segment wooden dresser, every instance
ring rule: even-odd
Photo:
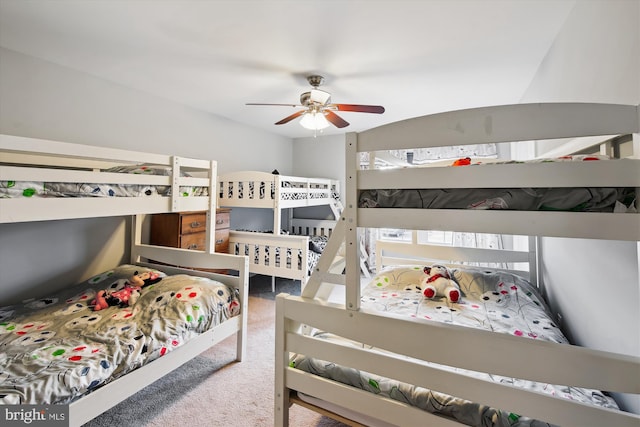
[[[220,208],[216,210],[215,227],[215,252],[220,253],[227,253],[229,246],[229,237],[231,208]]]
[[[177,247],[185,249],[200,250],[206,250],[206,211],[199,211],[197,212],[188,212],[156,214],[151,216],[150,244],[162,246]],[[222,253],[227,253],[229,242],[230,215],[231,209],[225,208],[221,208],[216,210],[215,227],[215,252]]]

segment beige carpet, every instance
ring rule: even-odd
[[[178,427],[246,427],[273,426],[274,350],[274,330],[275,308],[274,295],[270,291],[270,278],[254,277],[251,282],[249,305],[248,351],[242,363],[234,362],[236,344],[235,337],[229,338],[138,393],[85,425],[87,427]],[[290,425],[296,427],[345,427],[342,423],[337,422],[294,404],[290,411]],[[299,293],[299,282],[279,280],[277,292]]]

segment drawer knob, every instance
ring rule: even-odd
[[[192,244],[190,245],[189,245],[187,249],[197,249],[198,247],[198,245],[196,244]]]
[[[219,220],[216,220],[216,224],[222,224],[225,222],[221,219],[217,219]]]
[[[200,222],[195,221],[191,223],[191,227],[194,228],[200,227],[201,226]]]
[[[224,242],[224,239],[218,239],[220,240],[216,240],[216,244],[220,244]]]

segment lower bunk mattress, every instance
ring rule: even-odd
[[[455,304],[445,298],[426,299],[423,295],[423,267],[400,266],[383,270],[362,291],[361,308],[397,315],[516,335],[525,338],[564,343],[569,342],[553,321],[549,310],[533,285],[524,279],[514,274],[472,268],[452,269],[451,275],[459,285],[463,297]],[[547,424],[509,412],[508,408],[496,409],[424,388],[415,386],[323,360],[294,355],[291,360],[291,365],[298,369],[412,405],[427,411],[450,417],[463,424],[475,426],[547,426]],[[540,383],[470,371],[438,365],[440,367],[469,375],[586,403],[614,409],[618,408],[614,400],[600,391]],[[348,345],[361,346],[336,335],[316,330],[314,336],[322,339],[335,340]]]
[[[191,339],[240,313],[240,303],[236,291],[221,283],[210,279],[182,274],[169,276],[161,272],[131,265],[122,265],[48,297],[10,306],[0,307],[0,404],[66,404],[188,343]],[[103,290],[113,297],[110,301],[113,305],[96,310],[96,295]],[[134,277],[147,279],[140,290],[133,286]]]

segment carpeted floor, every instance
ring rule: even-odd
[[[275,294],[271,292],[271,277],[255,276],[250,279],[249,317],[247,354],[242,363],[235,362],[235,336],[227,339],[88,423],[85,427],[247,427],[273,426],[274,346]],[[342,423],[337,422],[294,404],[290,411],[290,425],[294,427],[345,427]],[[285,292],[296,295],[300,295],[300,282],[278,278],[276,292]]]

